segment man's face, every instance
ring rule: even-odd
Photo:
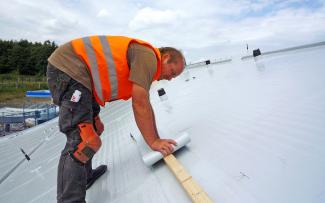
[[[167,79],[165,80],[170,80],[180,75],[184,68],[184,61],[181,59],[180,59],[175,62],[168,63],[170,56],[169,54],[166,54],[162,56],[162,66],[161,75],[159,79],[160,80]]]

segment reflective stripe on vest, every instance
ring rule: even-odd
[[[113,58],[110,47],[107,40],[105,36],[100,36],[100,38],[103,48],[103,50],[106,62],[108,62],[108,69],[110,80],[109,78],[111,90],[111,97],[109,97],[113,100],[116,100],[118,95],[118,91],[117,93],[118,88],[117,77],[115,64]]]
[[[106,38],[106,36],[99,36],[99,38],[102,48],[104,56],[106,63],[108,63],[106,67],[102,67],[108,69],[110,86],[111,88],[111,93],[110,97],[112,101],[113,100],[117,99],[117,92],[118,88],[117,81],[116,69],[115,65],[110,48],[110,47]],[[104,100],[100,77],[99,68],[103,68],[98,65],[95,52],[95,48],[92,45],[89,37],[86,37],[82,38],[85,45],[86,50],[90,65],[90,70],[92,74],[93,80],[94,85],[99,98],[103,101]]]

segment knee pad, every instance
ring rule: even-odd
[[[76,150],[73,152],[73,156],[72,157],[85,164],[88,160],[92,158],[97,151],[98,151],[102,144],[100,139],[94,128],[92,123],[82,123],[78,125],[80,132],[80,136],[82,140],[80,144],[78,145]]]

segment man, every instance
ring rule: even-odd
[[[148,43],[141,40],[119,36],[92,36],[73,40],[61,46],[49,57],[47,73],[49,87],[55,104],[60,105],[59,123],[60,131],[66,135],[67,141],[61,155],[58,167],[57,188],[57,199],[58,203],[75,202],[85,202],[86,191],[107,169],[107,165],[102,165],[92,171],[91,162],[92,158],[101,146],[100,136],[104,130],[104,126],[99,116],[100,106],[104,106],[106,102],[122,99],[126,100],[132,97],[132,106],[136,122],[146,142],[152,150],[159,151],[165,156],[173,151],[174,140],[166,139],[160,139],[157,131],[154,114],[149,98],[149,91],[152,81],[164,79],[170,80],[178,75],[184,70],[185,60],[181,52],[171,47],[157,49]]]

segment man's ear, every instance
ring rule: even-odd
[[[162,62],[165,64],[167,64],[170,57],[171,56],[167,53],[163,55],[162,58]]]

